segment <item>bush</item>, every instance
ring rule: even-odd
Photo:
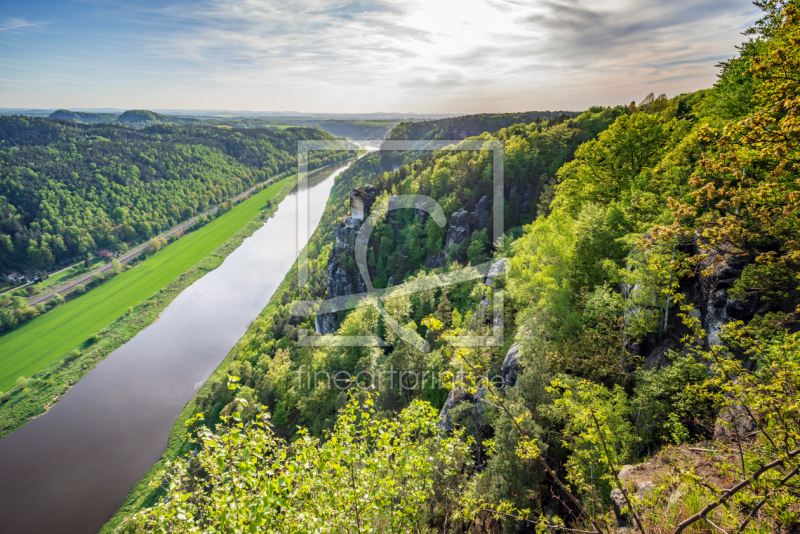
[[[89,344],[94,344],[101,340],[102,336],[98,333],[91,335],[88,339]]]
[[[65,363],[68,363],[73,361],[77,359],[82,354],[80,350],[74,349],[76,350],[71,351],[65,358]]]
[[[16,386],[20,389],[24,389],[28,386],[29,382],[30,381],[26,378],[22,376],[20,376],[16,381]]]
[[[85,285],[77,285],[74,290],[77,294],[81,294],[85,293],[86,289]]]
[[[274,433],[267,417],[260,413],[257,422],[242,431],[239,413],[223,418],[224,429],[215,433],[204,427],[200,418],[189,420],[188,426],[197,425],[196,451],[191,461],[176,462],[174,468],[160,474],[169,490],[153,507],[141,512],[130,520],[132,532],[183,532],[206,530],[208,525],[220,525],[220,531],[303,532],[318,531],[320,518],[324,517],[330,532],[354,532],[364,525],[387,526],[372,531],[419,532],[418,525],[429,520],[427,504],[444,494],[441,482],[450,482],[462,468],[470,453],[469,446],[452,437],[440,437],[437,425],[437,411],[417,400],[395,418],[379,418],[371,397],[359,405],[354,401],[343,407],[329,440],[321,441],[301,431],[296,441],[288,443]],[[236,510],[228,505],[233,495],[229,488],[235,488]],[[340,512],[357,508],[358,514]]]

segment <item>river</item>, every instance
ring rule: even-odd
[[[97,532],[121,505],[130,490],[162,456],[175,420],[268,302],[320,220],[336,176],[351,164],[345,163],[326,171],[332,174],[301,194],[288,195],[271,218],[227,257],[223,264],[187,288],[164,310],[160,318],[106,358],[73,387],[51,410],[0,441],[0,532],[7,534],[91,534]],[[298,202],[308,198],[308,222],[299,226],[308,228],[308,234],[298,237]]]

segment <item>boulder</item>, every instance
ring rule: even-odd
[[[652,481],[644,481],[639,484],[636,492],[636,496],[641,500],[647,499],[647,496],[655,490],[656,486]]]
[[[485,285],[488,286],[494,283],[494,279],[499,276],[506,274],[507,264],[507,258],[500,258],[491,268],[488,273],[485,281]]]
[[[619,527],[627,527],[631,526],[630,518],[628,513],[622,510],[626,510],[628,505],[623,492],[616,488],[613,488],[610,495],[614,513]]]
[[[624,465],[620,470],[618,474],[619,481],[625,481],[635,476],[635,467],[631,465]]]

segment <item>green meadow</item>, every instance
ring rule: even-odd
[[[257,193],[236,206],[230,211],[158,252],[140,264],[81,296],[13,331],[0,338],[0,391],[8,391],[20,376],[28,377],[73,349],[81,347],[90,336],[124,314],[129,307],[136,305],[166,285],[219,246],[257,215],[267,200],[275,197],[289,177]]]

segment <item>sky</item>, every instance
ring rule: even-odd
[[[45,108],[196,109],[354,113],[382,112],[471,113],[541,110],[581,110],[593,105],[617,105],[641,100],[649,93],[674,95],[712,86],[718,71],[715,64],[734,55],[745,31],[760,14],[749,0],[482,0],[202,0],[197,2],[116,0],[0,0],[0,107]]]

